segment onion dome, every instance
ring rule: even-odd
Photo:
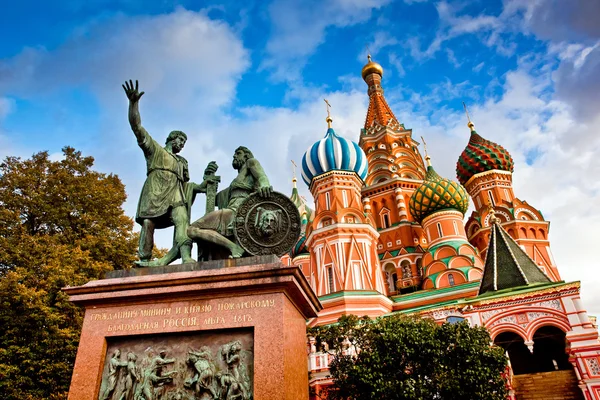
[[[411,197],[409,203],[409,207],[411,214],[416,221],[420,223],[424,218],[438,211],[449,209],[453,209],[465,214],[468,208],[469,198],[465,189],[459,184],[449,179],[440,177],[435,171],[429,162],[429,157],[426,157],[428,164],[427,172],[424,181],[415,191]]]
[[[309,187],[313,178],[330,171],[335,170],[354,171],[364,181],[367,175],[367,159],[365,154],[358,144],[337,135],[333,129],[329,127],[324,138],[313,144],[306,152],[303,157],[302,164],[302,178]]]
[[[304,254],[309,254],[309,251],[306,244],[306,237],[304,233],[303,233],[298,240],[294,246],[290,251],[290,257],[293,259],[298,256]]]
[[[514,167],[512,158],[508,151],[499,145],[483,138],[475,131],[473,123],[469,121],[468,125],[471,130],[471,136],[468,144],[457,161],[456,171],[459,182],[464,185],[473,176],[480,173],[493,170],[500,170],[513,172]]]
[[[363,80],[365,80],[367,76],[373,73],[376,73],[381,76],[383,75],[383,69],[380,64],[377,63],[372,61],[370,55],[368,55],[368,62],[362,69],[362,76]]]

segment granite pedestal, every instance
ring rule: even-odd
[[[188,264],[156,268],[141,268],[108,273],[106,279],[90,282],[82,286],[63,289],[73,302],[85,308],[85,317],[68,400],[124,399],[153,397],[157,399],[209,399],[236,390],[257,400],[276,399],[308,399],[308,384],[306,334],[306,320],[315,316],[322,307],[299,268],[284,266],[275,256],[266,256]],[[235,385],[240,376],[245,377],[247,385]]]

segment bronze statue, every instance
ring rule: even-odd
[[[187,160],[178,154],[183,148],[187,140],[187,135],[181,131],[172,131],[168,136],[164,147],[154,140],[147,131],[143,128],[139,111],[139,101],[145,92],[139,92],[138,83],[130,81],[122,85],[129,100],[129,122],[146,159],[147,169],[147,176],[140,196],[135,219],[142,226],[139,245],[139,255],[140,261],[136,263],[141,266],[161,266],[166,265],[180,257],[183,263],[194,261],[191,256],[192,241],[186,234],[186,230],[189,224],[190,214],[190,209],[196,194],[206,192],[207,179],[200,185],[190,182]],[[170,227],[174,226],[174,234],[173,247],[166,256],[158,260],[151,261],[154,238],[154,230]],[[208,176],[214,175],[217,168],[216,163],[211,162],[204,174]]]
[[[234,224],[236,212],[245,199],[255,192],[264,198],[268,198],[273,191],[268,179],[262,167],[248,148],[241,146],[235,150],[232,165],[239,173],[228,188],[219,192],[216,197],[218,210],[210,212],[193,223],[187,229],[187,234],[189,238],[202,244],[205,252],[216,245],[228,250],[230,258],[240,258],[244,253],[244,249],[235,241]]]

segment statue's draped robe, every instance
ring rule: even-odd
[[[219,210],[210,213],[210,218],[205,219],[203,227],[215,230],[225,237],[232,237],[234,228],[233,224],[235,215],[239,207],[243,202],[256,188],[257,183],[253,176],[247,172],[247,167],[244,165],[229,187],[217,193],[216,198],[216,205]],[[225,208],[234,212],[222,212]]]
[[[147,177],[141,192],[136,214],[136,222],[142,224],[144,219],[151,219],[155,221],[157,228],[165,228],[173,225],[169,211],[178,206],[188,206],[188,216],[192,198],[192,188],[187,183],[189,179],[188,162],[182,157],[168,151],[157,143],[150,135],[145,132],[143,136],[138,142],[145,155],[147,166]]]

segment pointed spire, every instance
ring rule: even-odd
[[[470,128],[471,132],[475,132],[475,127],[474,123],[470,120],[470,118],[465,102],[463,102],[463,106],[468,120],[468,122],[467,126]]]
[[[515,288],[540,283],[550,283],[551,281],[527,254],[501,226],[499,221],[492,206],[488,205],[490,218],[491,232],[482,279],[479,291],[479,295],[505,289]]]

